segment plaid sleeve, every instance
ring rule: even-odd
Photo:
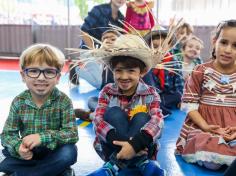
[[[58,145],[63,144],[76,143],[78,140],[78,132],[76,123],[76,119],[75,117],[73,108],[71,100],[66,96],[64,96],[60,99],[61,111],[61,128],[57,130],[47,130],[43,132],[40,133],[40,134],[42,145],[46,145],[47,147],[51,149],[55,149],[57,146]]]
[[[174,84],[176,92],[177,92],[182,95],[183,93],[184,85],[184,81],[182,71],[182,64],[176,61],[180,60],[179,59],[176,55],[174,58],[173,56],[173,60],[175,61],[178,63],[174,64],[174,68],[176,73],[175,75]]]
[[[178,75],[175,76],[175,82],[174,83],[176,91],[177,92],[182,95],[183,94],[184,84],[184,80],[182,74],[182,72],[178,72]]]
[[[18,104],[16,100],[13,100],[13,102],[11,105],[9,114],[4,126],[1,136],[1,142],[3,147],[6,147],[11,155],[11,156],[19,158],[20,157],[18,152],[20,144],[21,144],[22,140],[19,135],[20,128],[20,124],[19,117],[17,114],[17,104]]]
[[[108,132],[112,129],[114,129],[114,127],[110,125],[110,124],[105,121],[104,120],[104,116],[106,109],[108,106],[109,101],[109,97],[106,93],[108,87],[104,87],[100,93],[99,95],[98,104],[95,113],[94,126],[96,134],[98,137],[100,139],[106,142],[106,137]]]
[[[200,57],[193,60],[193,61],[195,65],[198,65],[203,63],[202,59]]]
[[[160,97],[156,91],[154,89],[152,95],[153,96],[153,100],[149,105],[149,113],[151,117],[150,121],[147,124],[146,122],[145,126],[141,129],[144,130],[150,135],[153,137],[153,141],[155,141],[160,135],[162,125],[163,117],[160,107]]]

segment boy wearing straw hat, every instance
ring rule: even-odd
[[[140,37],[128,34],[129,35],[121,35],[115,42],[113,48],[106,50],[101,49],[99,50],[90,51],[90,54],[106,63],[113,71],[115,83],[107,84],[100,92],[98,103],[95,113],[95,117],[93,121],[96,134],[96,138],[94,143],[94,147],[99,156],[106,162],[103,167],[92,173],[88,176],[108,176],[117,175],[127,169],[133,169],[139,173],[139,175],[148,176],[164,175],[164,170],[161,169],[155,160],[158,148],[157,145],[157,138],[160,136],[162,120],[162,114],[159,105],[160,99],[155,89],[145,84],[142,80],[142,78],[152,65],[152,53],[150,49]],[[89,55],[88,50],[84,58],[85,58]],[[82,58],[84,53],[80,54]]]

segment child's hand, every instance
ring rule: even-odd
[[[31,150],[35,147],[40,145],[41,144],[40,135],[38,134],[30,134],[32,135],[25,136],[23,139],[23,144],[28,148]]]
[[[124,141],[113,141],[113,144],[116,145],[121,146],[121,150],[120,151],[117,155],[117,159],[124,159],[128,160],[133,158],[136,154],[136,153],[133,148],[128,142]]]
[[[32,159],[33,155],[33,152],[22,143],[21,144],[18,151],[20,156],[22,156],[20,157],[26,160],[28,160]]]
[[[138,152],[135,156],[139,156],[148,155],[148,149],[146,147],[145,149]]]
[[[217,132],[217,130],[221,127],[218,125],[208,125],[203,129],[205,132],[209,132],[213,133]]]
[[[233,140],[236,139],[236,132],[232,132],[234,133],[228,134],[223,135],[224,140],[228,142]]]
[[[228,127],[226,128],[218,128],[214,130],[212,130],[213,133],[218,134],[223,136],[224,135],[229,133],[230,131]]]
[[[232,126],[234,127],[229,127],[227,128],[231,131],[229,132],[236,132],[236,126]]]
[[[228,142],[233,140],[236,139],[236,127],[235,126],[233,127],[228,127],[224,128],[226,129],[226,132],[223,136],[223,138],[226,139],[224,140]]]

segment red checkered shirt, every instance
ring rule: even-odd
[[[115,128],[104,120],[104,114],[107,108],[110,107],[118,106],[122,109],[127,113],[137,105],[146,105],[149,114],[151,118],[148,123],[145,124],[141,129],[153,137],[153,141],[156,141],[157,137],[160,135],[161,123],[163,116],[160,108],[159,101],[160,103],[160,98],[158,94],[154,88],[147,85],[141,80],[138,85],[135,93],[130,101],[128,101],[128,98],[120,93],[116,84],[107,84],[101,91],[99,95],[98,104],[95,112],[94,125],[95,130],[96,134],[96,138],[94,144],[95,150],[100,153],[102,152],[101,148],[100,141],[106,142],[106,136],[109,131]]]

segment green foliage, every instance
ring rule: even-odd
[[[80,13],[81,18],[83,19],[87,16],[88,10],[88,0],[74,0],[76,5],[79,7]],[[94,4],[97,3],[97,4],[101,4],[106,2],[106,0],[93,0]]]

